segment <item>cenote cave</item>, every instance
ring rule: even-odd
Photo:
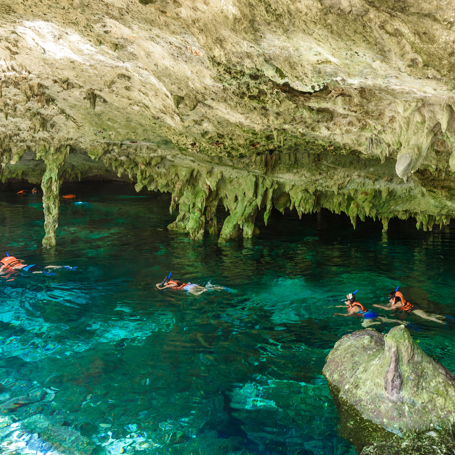
[[[455,220],[455,1],[417,0],[29,0],[0,0],[0,453],[7,455],[115,455],[119,454],[230,455],[450,455],[455,453]]]

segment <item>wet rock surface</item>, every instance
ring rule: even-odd
[[[444,367],[427,356],[414,341],[404,326],[400,326],[393,329],[385,336],[369,329],[355,332],[345,336],[337,342],[327,358],[323,373],[328,381],[341,418],[340,433],[354,444],[358,453],[367,454],[426,454],[434,453],[436,446],[440,453],[453,453],[455,446],[452,430],[455,420],[455,376]]]

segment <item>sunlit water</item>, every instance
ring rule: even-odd
[[[362,318],[334,316],[345,294],[358,289],[358,300],[371,309],[371,303],[386,303],[386,294],[399,285],[407,297],[427,311],[449,316],[444,325],[409,316],[411,334],[426,352],[455,372],[454,298],[455,231],[447,227],[430,233],[416,231],[412,222],[391,222],[389,235],[382,236],[382,224],[368,221],[353,229],[348,218],[323,212],[300,220],[292,213],[273,213],[268,225],[252,242],[234,241],[220,248],[213,238],[194,243],[185,236],[170,234],[165,227],[175,218],[168,211],[170,196],[135,192],[128,186],[108,185],[67,187],[78,199],[62,201],[56,251],[42,251],[43,221],[41,196],[19,196],[14,192],[0,192],[0,249],[25,260],[27,264],[78,266],[75,271],[58,270],[54,276],[20,275],[11,280],[0,279],[0,453],[5,454],[114,454],[127,453],[162,454],[355,454],[351,445],[337,435],[337,417],[322,370],[326,356],[340,336],[361,328]],[[207,292],[196,298],[184,292],[157,291],[154,286],[172,270],[174,277],[204,285],[210,283],[231,289]],[[386,333],[395,323],[374,326]]]

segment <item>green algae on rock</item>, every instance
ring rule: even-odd
[[[441,453],[453,453],[455,442],[452,431],[455,420],[455,376],[444,367],[427,356],[414,341],[404,326],[397,326],[385,336],[371,329],[357,331],[340,339],[327,357],[323,372],[331,387],[342,421],[341,428],[347,438],[352,441],[359,453],[364,448],[362,454],[377,453],[390,453],[379,448],[385,444],[389,452],[393,446],[398,454],[430,453],[435,444],[442,449]],[[416,452],[416,447],[422,450]]]
[[[432,455],[435,453],[439,453],[443,455],[453,455],[454,443],[453,435],[449,432],[442,432],[433,430],[415,433],[394,433],[386,430],[381,426],[373,423],[369,420],[364,418],[357,409],[346,400],[341,397],[340,389],[330,384],[330,392],[336,406],[339,417],[338,431],[339,435],[352,443],[357,453],[362,455]],[[436,446],[439,452],[435,452]]]
[[[58,226],[59,202],[59,189],[60,187],[59,172],[69,152],[69,147],[60,147],[56,149],[53,148],[49,150],[45,144],[42,144],[36,158],[42,158],[46,165],[46,170],[42,178],[41,186],[43,193],[43,205],[45,221],[44,225],[45,231],[45,236],[43,239],[43,247],[52,247],[56,245],[56,241],[55,232]]]

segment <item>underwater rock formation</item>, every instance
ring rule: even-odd
[[[174,193],[172,207],[180,211],[171,229],[188,232],[191,237],[199,240],[206,231],[219,235],[221,243],[240,235],[252,237],[258,212],[295,207],[302,214],[323,208],[348,214],[354,224],[366,217],[382,219],[385,231],[390,218],[416,218],[417,227],[431,229],[434,224],[445,225],[455,216],[455,96],[454,85],[455,53],[447,51],[455,40],[452,1],[442,5],[434,0],[417,0],[401,2],[356,0],[215,0],[207,3],[200,0],[101,0],[22,1],[0,0],[0,173],[3,182],[26,180],[43,185],[46,226],[45,247],[54,245],[57,223],[59,182],[98,178],[117,178],[150,188]],[[230,212],[222,227],[217,225],[216,205],[222,204]]]
[[[340,430],[342,434],[354,444],[358,453],[367,454],[373,453],[428,454],[435,453],[436,446],[441,454],[452,453],[455,449],[455,440],[452,432],[455,421],[455,375],[425,354],[414,341],[404,326],[399,326],[394,328],[385,336],[373,330],[361,330],[345,336],[338,341],[326,360],[323,372],[328,381],[341,418]]]
[[[84,437],[77,431],[61,424],[63,423],[57,419],[51,417],[47,417],[38,414],[24,420],[20,425],[21,429],[26,431],[22,439],[24,448],[32,453],[55,454],[60,453],[70,455],[92,455],[96,446],[94,442],[88,438]]]

